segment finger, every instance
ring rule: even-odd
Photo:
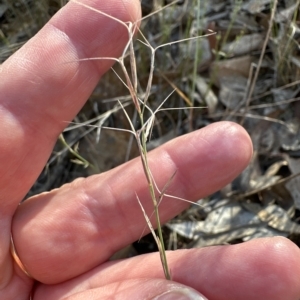
[[[84,300],[88,299],[93,300],[100,299],[98,300],[113,299],[117,300],[120,299],[143,299],[164,300],[183,299],[206,300],[206,298],[193,289],[189,287],[171,281],[160,279],[138,279],[134,280],[130,280],[115,282],[104,287],[90,289],[80,292],[74,292],[74,294],[67,296],[55,297],[56,300]],[[42,294],[38,293],[34,298],[37,300],[47,300],[53,299],[53,295]]]
[[[101,57],[118,57],[129,39],[125,28],[119,23],[104,16],[79,5],[71,1],[55,15],[43,29],[20,50],[3,64],[0,68],[0,120],[0,159],[1,171],[0,194],[0,210],[3,215],[11,215],[17,206],[34,182],[41,171],[50,153],[59,133],[76,114],[87,99],[101,76],[111,65],[113,61],[92,61],[78,62],[80,58]],[[139,1],[118,0],[110,1],[81,0],[86,4],[124,21],[134,20],[140,16]]]
[[[280,237],[257,239],[241,244],[229,246],[220,246],[168,252],[167,256],[173,280],[195,289],[211,300],[241,300],[263,300],[267,299],[278,300],[298,300],[300,296],[299,278],[300,274],[300,251],[298,247],[287,239]],[[104,287],[108,286],[112,283],[124,280],[144,278],[163,278],[163,272],[161,267],[158,252],[150,255],[144,255],[116,262],[109,262],[73,280],[55,286],[57,299],[72,295],[74,291],[78,293],[88,289]],[[48,295],[50,300],[52,286],[40,285],[37,290],[37,295]]]
[[[151,215],[153,206],[141,164],[140,159],[136,159],[109,172],[86,179],[78,180],[57,190],[34,197],[19,206],[13,222],[13,232],[15,239],[15,244],[21,259],[27,266],[30,274],[39,281],[46,283],[54,283],[66,280],[87,271],[107,259],[119,249],[138,239],[141,235],[146,223],[136,198],[137,193],[147,214]],[[152,152],[149,156],[149,164],[158,186],[163,187],[173,173],[177,171],[168,191],[170,194],[194,201],[210,194],[233,180],[246,166],[251,158],[252,150],[251,140],[243,128],[236,124],[228,122],[219,122],[170,142]],[[187,203],[169,198],[165,198],[160,205],[160,217],[163,222],[171,218],[187,207]]]
[[[10,266],[5,269],[2,264],[2,270],[6,271],[5,273],[1,273],[1,277],[0,282],[1,283],[0,290],[0,299],[10,300],[11,299],[25,300],[29,299],[33,284],[33,280],[27,276],[25,276],[20,269],[14,267],[11,260],[11,257],[7,255],[6,260],[7,258],[7,265]]]
[[[1,223],[0,244],[0,284],[4,291],[7,284],[20,280],[12,277],[13,267],[9,252],[11,221],[11,217],[15,209],[36,179],[49,155],[57,136],[84,103],[100,77],[110,66],[109,62],[91,62],[79,63],[78,58],[98,56],[118,56],[128,39],[120,25],[91,11],[84,9],[73,3],[69,3],[66,7],[61,10],[38,34],[13,56],[0,66],[0,117],[1,121],[0,128],[0,205]],[[91,5],[123,20],[139,18],[139,2],[118,0],[112,1],[101,1],[83,0],[86,4]],[[126,3],[126,6],[120,5],[120,1]]]

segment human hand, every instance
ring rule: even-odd
[[[260,239],[239,245],[186,250],[168,252],[168,259],[174,283],[164,279],[158,254],[144,255],[120,261],[107,262],[108,258],[118,250],[138,239],[145,225],[145,221],[136,199],[137,192],[146,211],[153,211],[139,158],[109,172],[83,179],[79,179],[56,190],[36,196],[18,205],[35,181],[47,160],[58,136],[65,126],[67,120],[71,120],[81,108],[103,73],[109,69],[111,63],[106,61],[77,62],[79,58],[113,56],[119,56],[128,38],[120,25],[72,2],[65,7],[30,41],[0,67],[0,164],[1,168],[0,195],[1,232],[0,237],[0,299],[28,299],[34,287],[33,300],[84,299],[150,299],[169,290],[175,290],[179,293],[180,284],[192,287],[210,299],[299,299],[300,256],[298,248],[288,240],[281,238]],[[236,124],[220,122],[172,141],[149,154],[151,168],[158,185],[163,187],[172,173],[178,170],[168,192],[183,198],[197,200],[219,189],[234,179],[245,167],[251,158],[252,150],[251,142],[246,132]],[[127,9],[117,0],[111,1],[81,0],[87,4],[113,15],[122,20],[140,17],[139,1],[125,1]],[[186,208],[186,203],[165,198],[160,207],[161,218],[164,222]],[[12,259],[9,251],[11,232],[20,258],[33,279],[27,276]],[[169,295],[171,299],[177,299],[175,295]]]

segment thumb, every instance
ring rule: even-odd
[[[165,300],[206,300],[208,299],[195,290],[187,286],[172,281],[161,279],[137,279],[133,280],[128,280],[120,282],[115,282],[105,286],[84,291],[62,299],[67,300],[81,300],[86,299],[95,300],[102,299],[100,300],[109,299],[121,300],[128,299],[142,299]]]
[[[159,300],[170,300],[174,299],[179,300],[189,300],[187,299],[196,300],[206,300],[208,299],[194,289],[175,282],[169,282],[171,281],[166,282],[166,280],[162,283],[163,285],[163,289],[152,299]]]

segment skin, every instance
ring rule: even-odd
[[[145,226],[145,221],[136,199],[136,192],[147,213],[153,212],[139,158],[108,172],[83,179],[79,179],[58,189],[33,197],[21,205],[19,203],[36,180],[50,154],[58,135],[84,104],[101,76],[110,68],[112,62],[102,61],[77,62],[79,58],[109,56],[119,56],[126,42],[126,35],[123,27],[98,14],[71,2],[62,9],[41,31],[20,50],[0,66],[0,221],[0,299],[15,300],[28,299],[32,290],[34,300],[87,299],[150,299],[167,291],[188,286],[200,292],[209,299],[288,299],[300,299],[300,253],[298,247],[288,240],[280,237],[255,240],[238,245],[176,251],[167,254],[174,282],[166,281],[163,276],[158,254],[144,255],[120,261],[108,262],[109,257],[118,250],[138,239]],[[150,164],[158,185],[162,187],[173,173],[177,171],[168,193],[191,200],[197,200],[219,189],[234,179],[249,163],[252,153],[252,145],[248,134],[239,125],[228,122],[220,122],[176,139],[153,151],[149,156]],[[124,21],[138,19],[140,15],[139,0],[116,1],[81,0],[86,4],[110,14]],[[161,220],[167,221],[187,207],[186,203],[166,198],[160,206]],[[19,256],[34,280],[25,275],[14,262],[9,252],[11,231]]]

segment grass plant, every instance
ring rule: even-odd
[[[153,205],[153,211],[155,218],[155,225],[153,225],[150,219],[145,212],[137,194],[137,199],[140,205],[148,226],[153,236],[159,250],[160,257],[164,273],[166,279],[171,280],[171,275],[167,261],[161,223],[159,213],[159,205],[163,199],[169,186],[176,173],[170,175],[170,177],[161,191],[159,191],[149,165],[147,147],[147,142],[150,138],[152,132],[156,114],[163,110],[162,107],[169,97],[168,97],[155,109],[151,108],[149,101],[153,79],[156,52],[160,49],[181,42],[197,39],[199,37],[193,37],[167,43],[154,47],[148,41],[141,31],[139,31],[141,39],[138,41],[150,50],[150,59],[149,74],[143,98],[139,98],[138,85],[138,76],[136,66],[136,60],[134,46],[134,39],[135,33],[138,29],[138,25],[143,19],[134,22],[123,22],[100,11],[86,5],[77,0],[71,0],[75,3],[100,14],[117,22],[127,29],[128,37],[128,42],[124,49],[120,58],[106,57],[83,58],[79,61],[96,60],[111,60],[117,62],[121,67],[123,74],[124,80],[116,73],[128,91],[135,108],[139,121],[140,127],[136,129],[131,119],[119,100],[119,103],[128,121],[130,128],[129,132],[134,136],[138,146],[141,161],[148,187],[149,192]],[[154,12],[157,13],[179,1],[175,1],[170,4]],[[130,59],[130,63],[127,69],[125,59],[128,55]],[[158,234],[155,234],[154,227],[157,227]]]

